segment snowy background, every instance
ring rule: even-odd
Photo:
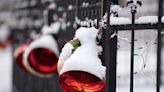
[[[157,34],[156,30],[140,30],[136,32],[135,33],[135,52],[134,73],[134,92],[156,92],[156,63],[157,57],[156,53],[157,39]],[[130,74],[130,50],[131,32],[129,31],[122,31],[118,33],[119,35],[118,47],[117,64],[117,92],[129,92]],[[158,3],[157,0],[140,0],[143,1],[143,6],[138,8],[137,10],[136,19],[138,23],[142,22],[143,23],[149,22],[150,23],[154,23],[158,20],[153,16],[157,16],[158,6],[157,7]],[[129,8],[125,7],[119,12],[119,16],[126,20],[131,17],[130,10]],[[164,66],[164,47],[162,47],[162,58],[163,65],[161,66]],[[122,6],[126,4],[125,3],[123,0],[119,0],[123,3],[120,3]],[[117,24],[121,22],[119,22],[114,21],[110,23]],[[161,92],[163,92],[164,91],[164,87],[162,87],[161,90]],[[148,17],[144,18],[141,16],[150,16]],[[164,80],[164,76],[162,76],[162,82]],[[125,22],[128,23],[128,21]],[[164,72],[164,69],[162,69],[163,70]]]
[[[0,49],[0,92],[11,92],[11,88],[12,76],[12,60],[11,47],[7,47],[6,49]]]
[[[155,30],[143,30],[145,31],[139,30],[141,31],[137,31],[135,37],[135,49],[134,74],[134,89],[138,89],[137,90],[133,92],[157,92],[155,91],[156,79],[156,61],[157,57],[156,52],[156,47],[157,45],[156,40],[157,34]],[[129,50],[130,44],[130,32],[119,32],[120,37],[119,42],[118,41],[119,47],[117,57],[118,57],[117,60],[117,86],[118,84],[117,92],[128,92],[129,90],[129,86],[130,80],[129,82],[130,76],[130,48]],[[164,54],[164,49],[162,49],[162,57]],[[164,66],[164,63],[161,65]],[[162,75],[162,79],[164,79],[163,77]],[[164,90],[163,87],[162,90]],[[162,58],[164,58],[163,56]],[[125,39],[122,39],[123,38]]]

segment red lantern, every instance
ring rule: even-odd
[[[105,85],[104,81],[97,77],[92,74],[86,72],[80,71],[70,71],[68,72],[67,72],[63,74],[59,77],[59,82],[62,88],[67,92],[105,92],[104,90]]]
[[[58,53],[58,48],[56,40],[50,35],[43,35],[42,37],[32,42],[26,50],[24,54],[24,62],[23,62],[25,66],[28,70],[31,73],[37,76],[42,77],[48,77],[53,75],[53,74],[57,69]]]
[[[58,58],[55,53],[48,49],[44,48],[35,48],[37,49],[33,49],[30,53],[28,59],[28,60],[30,64],[37,72],[41,72],[46,74],[54,72],[57,70],[57,65],[56,67],[58,59]]]
[[[4,49],[5,47],[6,49],[6,45],[8,44],[0,42],[0,48]]]
[[[104,92],[105,82],[104,83],[105,75],[105,67],[101,65],[101,63],[100,62],[95,59],[92,59],[97,61],[90,61],[90,62],[87,60],[88,56],[87,58],[86,56],[86,61],[82,61],[85,59],[79,60],[74,61],[74,59],[71,59],[71,56],[69,60],[64,63],[63,67],[60,72],[59,75],[59,82],[62,88],[67,92]],[[94,56],[93,58],[95,58]]]
[[[97,30],[94,28],[79,28],[76,32],[75,39],[69,43],[66,44],[62,50],[62,51],[59,58],[58,66],[59,78],[59,82],[64,91],[69,92],[104,92],[105,88],[105,73],[106,69],[102,64],[100,59],[98,56],[99,52],[101,52],[98,45],[96,43],[96,36]],[[71,51],[75,51],[74,52],[70,54]],[[72,44],[72,46],[69,45]]]

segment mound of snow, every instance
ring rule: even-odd
[[[96,41],[96,37],[98,32],[98,30],[94,28],[95,27],[89,28],[82,27],[78,29],[75,34],[75,38],[79,39],[81,44],[90,43],[91,42],[95,42]]]
[[[149,24],[154,24],[158,22],[158,16],[141,16],[143,17],[139,17],[135,22],[137,24],[146,24],[151,23]]]
[[[144,16],[140,17],[137,19],[135,21],[136,24],[156,24],[158,21],[158,16]],[[131,24],[131,19],[123,17],[115,17],[111,16],[110,19],[110,24],[113,25],[122,25]],[[161,21],[164,23],[164,17],[162,17]]]
[[[124,17],[115,17],[111,16],[110,19],[110,25],[122,25],[131,24],[131,19]]]

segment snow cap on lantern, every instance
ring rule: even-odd
[[[66,43],[62,49],[61,54],[60,52],[60,56],[58,62],[58,69],[57,67],[58,71],[59,74],[63,66],[65,61],[70,57],[74,48],[71,43]]]
[[[100,48],[96,43],[96,39],[98,30],[94,28],[87,28],[81,27],[76,31],[75,38],[73,39],[77,39],[79,40],[81,45],[75,49],[75,51],[70,55],[70,50],[73,48],[69,45],[71,44],[66,44],[64,47],[65,51],[68,50],[69,52],[69,53],[65,54],[68,56],[64,57],[63,55],[64,55],[62,51],[61,54],[59,58],[58,66],[60,66],[60,70],[58,70],[59,72],[60,78],[59,76],[59,81],[62,87],[64,87],[67,85],[77,85],[75,86],[78,87],[78,82],[75,80],[77,83],[77,84],[75,84],[69,83],[71,84],[64,82],[63,84],[63,81],[62,76],[64,79],[64,76],[62,75],[70,73],[69,75],[74,75],[73,73],[79,74],[77,73],[80,72],[81,72],[82,75],[76,75],[76,77],[82,77],[84,78],[83,83],[88,79],[91,81],[88,77],[85,81],[86,74],[92,76],[92,81],[94,84],[93,80],[96,79],[98,79],[103,81],[105,78],[105,72],[106,68],[103,66],[102,65],[101,61],[98,56],[98,53],[101,52]],[[90,85],[90,86],[92,85],[92,87],[83,86],[82,90],[81,88],[76,88],[74,89],[79,91],[78,92],[83,90],[87,91],[98,92],[103,88],[104,88],[104,85],[101,81],[101,88],[99,85],[99,87],[94,89],[93,84]],[[66,46],[70,46],[67,49],[66,48]],[[65,59],[60,59],[63,58]],[[64,65],[59,65],[62,64]],[[84,77],[83,75],[84,73]],[[64,84],[65,83],[67,84]],[[69,90],[69,87],[68,88]]]
[[[76,49],[73,53],[64,63],[64,65],[60,72],[60,74],[61,74],[68,71],[75,70],[84,71],[88,72],[97,76],[101,79],[103,79],[105,75],[105,68],[106,67],[102,66],[101,60],[98,58],[99,48],[96,44],[96,38],[98,30],[94,28],[86,28],[82,27],[80,28],[76,31],[75,38],[79,39],[80,40],[81,46]]]
[[[43,27],[42,31],[43,35],[38,39],[37,39],[31,43],[27,49],[26,50],[24,54],[24,62],[23,62],[25,66],[31,73],[37,76],[42,77],[48,77],[52,76],[52,75],[57,69],[57,63],[59,54],[57,42],[55,38],[51,35],[49,34],[56,34],[58,31],[58,27],[55,25],[59,25],[57,24],[52,26],[56,26],[56,29],[51,29],[55,27],[50,26],[50,27],[47,26]]]

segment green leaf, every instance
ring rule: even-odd
[[[76,40],[71,40],[70,42],[73,46],[75,49],[81,45],[80,40],[78,39],[74,39]]]

